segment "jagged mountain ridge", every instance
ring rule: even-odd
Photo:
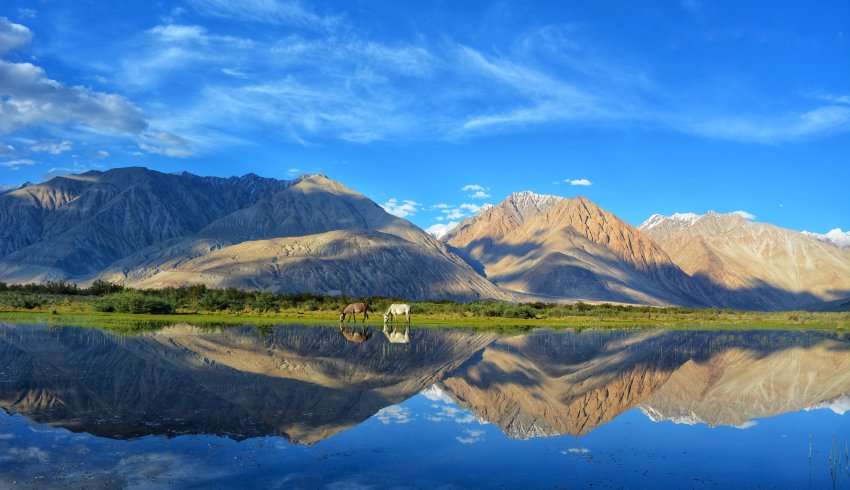
[[[435,239],[406,220],[390,215],[369,199],[322,175],[310,175],[289,182],[250,175],[228,179],[199,177],[189,174],[172,175],[139,168],[131,168],[81,174],[19,189],[0,196],[0,218],[9,229],[24,229],[23,239],[11,234],[0,236],[6,255],[0,259],[0,280],[21,283],[63,278],[85,283],[99,277],[132,286],[172,286],[198,282],[217,287],[260,288],[275,291],[400,296],[416,299],[433,298],[475,299],[508,297]]]
[[[445,242],[461,251],[463,255],[481,264],[488,278],[506,288],[527,293],[554,297],[639,303],[703,305],[709,301],[701,284],[694,283],[674,264],[663,250],[633,227],[583,197],[572,199],[522,192],[511,195],[499,204],[467,219],[443,238]]]

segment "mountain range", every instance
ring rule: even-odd
[[[145,288],[201,283],[211,286],[358,296],[380,295],[414,299],[584,301],[756,309],[843,308],[850,296],[850,248],[823,236],[780,228],[732,213],[655,215],[636,228],[589,200],[519,192],[469,218],[441,238],[433,237],[408,221],[392,215],[366,197],[322,175],[308,175],[289,181],[249,175],[227,178],[165,173],[134,167],[56,177],[39,184],[29,184],[0,193],[0,281],[18,283],[64,280],[86,283],[99,279]]]

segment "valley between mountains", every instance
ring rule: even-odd
[[[589,200],[519,192],[467,219],[439,240],[408,221],[392,215],[370,199],[323,175],[309,175],[293,180],[278,180],[252,175],[224,178],[162,173],[143,168],[120,168],[59,177],[0,193],[0,282],[21,283],[67,280],[85,284],[101,279],[141,289],[194,284],[295,293],[306,292],[331,295],[400,297],[412,300],[429,299],[531,301],[583,301],[767,310],[840,308],[850,296],[850,249],[821,237],[746,219],[737,214],[653,216],[636,228]]]

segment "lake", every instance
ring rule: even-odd
[[[137,335],[123,335],[99,329],[0,324],[0,488],[318,488],[339,489],[402,488],[850,488],[850,339],[847,335],[817,331],[552,331],[506,334],[467,329],[351,329],[291,325],[213,329],[176,325]]]

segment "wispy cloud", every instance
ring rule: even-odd
[[[582,178],[578,179],[565,179],[564,182],[572,186],[591,186],[592,182],[588,179]]]
[[[0,162],[0,167],[9,168],[13,170],[16,170],[22,167],[32,166],[36,163],[34,160],[28,159],[16,159],[12,160]]]
[[[71,150],[73,147],[70,141],[65,140],[57,142],[46,141],[38,142],[30,146],[30,151],[37,152],[48,153],[54,155],[58,155]]]
[[[300,2],[292,0],[242,0],[238,1],[222,0],[189,0],[189,4],[193,6],[200,13],[213,16],[260,23],[283,24],[292,26],[319,29],[329,29],[339,24],[340,18],[320,15]]]
[[[420,210],[420,204],[412,200],[399,200],[395,198],[391,198],[381,205],[387,212],[398,217],[403,218],[414,215]]]

